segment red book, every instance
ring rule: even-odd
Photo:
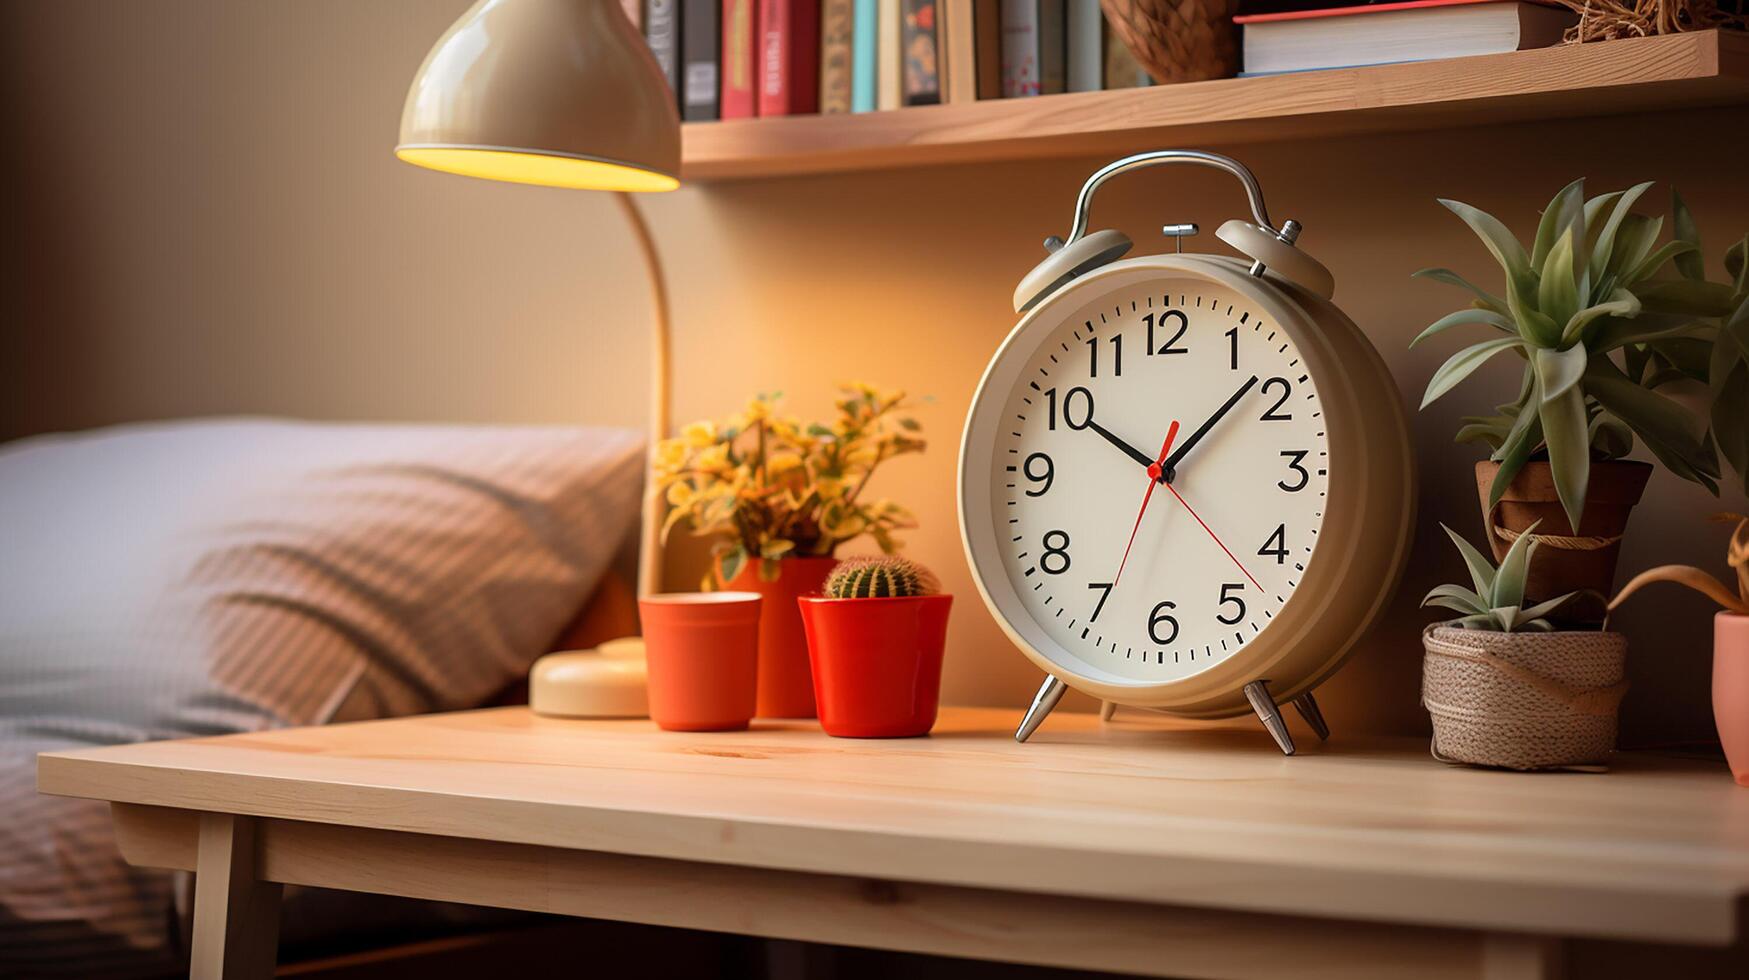
[[[761,0],[759,16],[758,91],[758,114],[763,117],[817,113],[819,104],[820,24],[820,0]]]
[[[724,0],[722,17],[721,82],[720,119],[749,118],[755,116],[758,102],[756,43],[758,36],[758,0]]]

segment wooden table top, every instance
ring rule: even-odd
[[[761,723],[743,733],[667,734],[646,721],[562,721],[510,708],[53,753],[39,757],[42,792],[141,804],[745,866],[1210,908],[1653,941],[1726,944],[1737,938],[1749,889],[1749,795],[1718,764],[1623,753],[1608,774],[1510,774],[1447,767],[1432,761],[1422,740],[1344,738],[1283,758],[1260,730],[1174,730],[1167,721],[1056,714],[1026,746],[1011,740],[1016,712],[947,708],[930,739],[878,740],[830,739],[810,723]]]

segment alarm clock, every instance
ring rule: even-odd
[[[1015,737],[1024,743],[1070,686],[1102,700],[1198,719],[1256,713],[1286,755],[1295,750],[1279,706],[1292,702],[1322,739],[1329,734],[1311,692],[1338,668],[1392,595],[1407,557],[1415,506],[1413,459],[1402,398],[1382,359],[1352,321],[1330,302],[1335,286],[1329,270],[1297,246],[1298,223],[1271,224],[1256,177],[1232,158],[1198,151],[1162,150],[1116,160],[1091,176],[1080,190],[1069,236],[1045,240],[1048,257],[1022,279],[1013,299],[1021,318],[989,361],[968,411],[959,460],[958,499],[963,544],[982,600],[1019,650],[1047,674]],[[1087,231],[1095,190],[1116,175],[1165,163],[1213,167],[1236,177],[1248,195],[1251,220],[1228,220],[1215,234],[1240,257],[1176,252],[1124,258],[1132,242],[1118,231]],[[1181,240],[1195,225],[1166,225],[1164,232]]]

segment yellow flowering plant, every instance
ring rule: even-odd
[[[703,421],[686,425],[679,436],[659,443],[655,473],[670,508],[663,526],[663,539],[683,521],[698,535],[721,537],[712,550],[724,582],[732,580],[751,558],[761,558],[760,575],[774,581],[782,558],[793,556],[831,557],[842,542],[867,534],[888,555],[900,548],[894,531],[917,526],[909,511],[888,499],[868,499],[864,492],[875,469],[894,457],[923,452],[926,443],[903,392],[885,392],[864,384],[843,385],[835,402],[837,417],[829,424],[803,424],[773,413],[779,394],[756,396],[742,412],[721,423]],[[704,588],[714,586],[707,574]]]

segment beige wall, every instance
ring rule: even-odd
[[[467,0],[263,0],[249,3],[38,1],[0,9],[7,185],[17,213],[5,225],[24,256],[5,301],[0,437],[143,418],[245,412],[345,418],[642,424],[645,310],[636,258],[610,201],[587,194],[475,182],[406,168],[389,155],[405,85],[429,45]],[[646,202],[675,290],[679,418],[725,413],[753,391],[783,389],[798,414],[822,413],[835,380],[858,378],[924,395],[931,453],[894,463],[879,489],[914,506],[924,523],[912,547],[958,595],[947,696],[961,702],[1020,703],[1038,677],[1007,645],[975,598],[957,542],[952,481],[959,424],[984,361],[1011,324],[1008,296],[1048,233],[1063,233],[1074,192],[1096,159],[700,186]],[[1407,279],[1416,268],[1440,263],[1489,278],[1485,253],[1433,198],[1446,195],[1487,207],[1522,229],[1554,189],[1579,174],[1606,188],[1645,178],[1679,182],[1714,246],[1749,227],[1749,198],[1742,181],[1745,113],[1719,111],[1232,148],[1260,174],[1276,217],[1302,221],[1305,245],[1337,274],[1338,300],[1371,335],[1414,400],[1449,345],[1404,351],[1414,331],[1461,301],[1451,290]],[[1325,691],[1340,729],[1419,730],[1418,595],[1459,572],[1433,521],[1478,533],[1468,451],[1448,445],[1455,415],[1508,394],[1499,376],[1415,418],[1424,518],[1413,570],[1388,623]],[[1620,619],[1635,641],[1627,736],[1638,743],[1710,737],[1708,607],[1683,593],[1650,596]],[[1150,248],[1159,223],[1192,220],[1210,229],[1242,207],[1237,189],[1212,174],[1157,171],[1117,183],[1101,198],[1095,224],[1119,226]],[[1698,517],[1720,506],[1703,492],[1660,475],[1636,517],[1624,564],[1719,560],[1723,536]]]

